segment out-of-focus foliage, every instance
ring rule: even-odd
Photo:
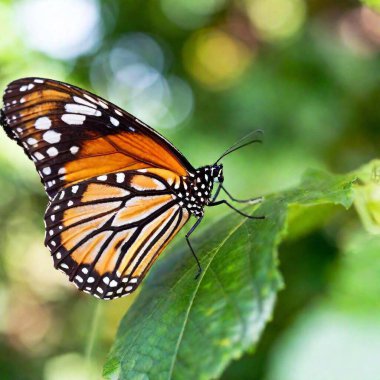
[[[378,0],[363,0],[363,4],[367,5],[367,6],[376,9],[374,10],[379,10],[380,8],[380,1]]]
[[[236,197],[245,197],[276,192],[298,183],[301,173],[309,167],[326,169],[332,172],[349,172],[380,155],[380,14],[358,2],[287,0],[148,0],[144,1],[98,0],[0,0],[0,87],[21,76],[44,76],[70,82],[94,91],[132,112],[168,137],[196,166],[214,162],[221,152],[238,138],[257,128],[265,129],[265,144],[238,151],[224,160],[226,186]],[[376,231],[373,221],[378,219],[378,184],[361,177],[363,184],[355,205],[366,227],[366,232],[354,212],[343,213],[332,206],[319,207],[310,219],[302,207],[291,209],[289,238],[280,248],[280,263],[286,288],[279,295],[273,319],[253,354],[244,356],[227,368],[223,378],[285,380],[283,374],[298,378],[349,379],[343,364],[350,363],[350,374],[366,367],[360,378],[372,380],[379,372],[375,341],[366,337],[379,335],[380,326],[373,316],[378,314],[378,238],[367,233]],[[103,304],[97,312],[97,301],[80,294],[55,270],[43,244],[43,214],[47,201],[32,164],[18,147],[2,133],[0,158],[0,377],[7,379],[85,379],[88,373],[101,374],[101,366],[114,339],[118,324],[135,297]],[[226,212],[222,207],[207,211],[205,227]],[[349,339],[343,338],[338,325],[342,319]],[[96,329],[90,329],[94,315],[98,315]],[[335,346],[334,356],[326,348]]]

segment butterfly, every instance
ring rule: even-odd
[[[205,206],[227,205],[244,216],[259,219],[264,218],[247,215],[234,207],[226,200],[216,200],[222,189],[233,201],[256,203],[262,199],[236,200],[223,186],[223,165],[218,163],[224,156],[241,147],[260,140],[251,137],[245,138],[230,148],[213,164],[195,169],[183,155],[165,138],[137,118],[113,104],[83,89],[58,81],[41,78],[24,78],[11,82],[4,91],[1,124],[8,136],[22,146],[27,156],[34,162],[49,199],[45,215],[45,245],[50,251],[55,267],[65,273],[79,289],[98,298],[109,300],[130,294],[137,288],[157,258],[171,240],[193,215],[197,220],[186,235],[186,240],[198,266],[198,276],[201,271],[200,263],[191,245],[189,237],[203,219]],[[218,187],[214,190],[214,183],[218,183]]]

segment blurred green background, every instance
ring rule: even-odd
[[[65,81],[89,89],[121,106],[161,132],[183,152],[195,167],[211,163],[230,145],[257,127],[265,130],[265,144],[242,150],[224,159],[226,187],[239,198],[279,191],[297,183],[303,171],[311,167],[346,173],[380,155],[380,15],[355,1],[311,0],[147,0],[143,1],[49,0],[4,1],[0,3],[0,88],[4,89],[8,82],[24,76],[41,76]],[[337,212],[321,229],[283,244],[280,254],[286,289],[280,293],[273,321],[269,324],[257,350],[232,363],[222,379],[302,380],[380,379],[380,238],[366,233],[354,213]],[[88,296],[79,294],[63,275],[54,270],[48,251],[43,245],[43,215],[47,200],[32,163],[27,160],[20,148],[2,133],[0,137],[0,379],[39,379],[52,380],[100,378],[101,368],[121,318],[134,297],[101,304]],[[208,210],[207,224],[228,210]],[[95,342],[88,338],[95,314],[98,320]]]

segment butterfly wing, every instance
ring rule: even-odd
[[[166,170],[160,169],[125,171],[96,177],[68,187],[60,191],[48,207],[45,215],[46,231],[45,243],[51,252],[55,267],[63,271],[78,288],[99,298],[111,299],[126,295],[135,290],[151,266],[165,247],[189,218],[188,211],[180,207],[166,180]]]
[[[57,81],[39,78],[23,78],[10,83],[5,91],[2,123],[8,135],[22,146],[27,155],[34,161],[50,199],[65,187],[104,174],[127,170],[135,170],[143,168],[160,168],[169,170],[176,175],[184,176],[195,170],[182,154],[167,140],[138,119],[109,102],[82,89]]]

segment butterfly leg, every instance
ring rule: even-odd
[[[203,219],[203,215],[200,217],[199,217],[195,223],[187,233],[185,237],[188,245],[196,261],[198,267],[198,271],[195,277],[196,280],[200,275],[202,271],[202,268],[200,264],[199,260],[196,255],[191,245],[189,238],[190,236],[194,231]]]
[[[236,202],[243,203],[255,204],[260,203],[262,202],[264,198],[262,197],[253,198],[244,200],[240,200],[233,197],[225,188],[222,184],[220,186],[223,191],[227,194],[230,199]]]
[[[265,219],[265,216],[255,216],[249,215],[239,210],[233,206],[228,202],[225,200],[221,200],[219,201],[213,202],[208,205],[209,206],[216,206],[221,204],[225,204],[232,209],[241,215],[250,219]]]
[[[213,203],[215,201],[219,194],[223,186],[222,187],[222,183],[219,183],[219,184],[216,191],[215,192],[211,199],[211,202],[209,203]]]

